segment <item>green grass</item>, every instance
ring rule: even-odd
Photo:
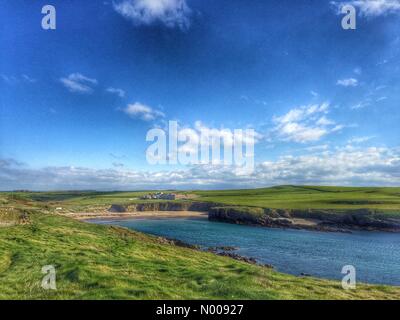
[[[310,186],[281,186],[269,188],[238,190],[181,192],[177,193],[189,193],[196,196],[195,201],[201,201],[214,202],[222,205],[279,209],[311,209],[334,210],[339,212],[342,210],[369,209],[395,216],[400,216],[400,188],[354,187],[332,187]],[[143,195],[149,192],[88,192],[52,192],[34,193],[30,192],[10,193],[0,193],[0,200],[11,196],[28,206],[35,206],[39,203],[44,204],[50,208],[62,207],[67,211],[75,212],[82,211],[100,211],[108,209],[113,204],[130,204],[147,202],[139,199]]]
[[[195,193],[200,196],[198,200],[215,202],[227,205],[232,205],[254,207],[278,209],[314,209],[333,210],[370,209],[395,215],[400,215],[400,188],[381,188],[369,187],[365,188],[345,187],[324,187],[302,186],[281,186],[271,188],[244,190],[210,191],[196,191]]]
[[[359,285],[356,290],[347,291],[342,289],[339,282],[309,278],[303,278],[282,274],[267,268],[252,265],[207,253],[160,243],[156,238],[122,228],[94,225],[55,215],[39,213],[29,213],[30,224],[0,228],[0,299],[240,299],[400,299],[400,288],[387,286]],[[45,265],[55,265],[57,273],[57,291],[49,291],[41,288],[41,268]]]
[[[400,288],[387,286],[359,285],[355,291],[344,291],[338,282],[312,278],[303,278],[282,274],[269,269],[244,263],[211,254],[164,244],[155,238],[120,228],[88,224],[56,215],[55,207],[61,206],[67,210],[108,208],[112,203],[126,204],[136,202],[144,192],[72,192],[22,193],[0,193],[0,299],[241,299],[400,299]],[[298,205],[305,194],[310,194],[308,206],[314,201],[341,201],[345,199],[372,200],[361,195],[374,194],[372,201],[393,201],[398,198],[398,189],[366,189],[291,187],[281,187],[269,189],[230,191],[196,192],[199,201],[213,201],[237,206],[244,204],[253,208],[260,205],[271,208],[271,201],[277,201],[285,205]],[[45,265],[55,265],[57,272],[57,291],[48,291],[41,288],[41,268]],[[344,207],[361,205],[346,202]],[[254,198],[258,198],[262,203],[255,203]]]

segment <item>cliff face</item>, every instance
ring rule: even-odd
[[[271,227],[284,227],[300,229],[307,229],[325,231],[343,231],[347,229],[376,230],[400,232],[400,219],[389,218],[368,209],[342,211],[318,210],[288,210],[276,209],[246,208],[224,207],[215,207],[210,209],[209,214],[209,219],[213,221],[221,221],[238,224],[247,224]],[[297,223],[298,218],[303,220],[302,224]],[[312,224],[303,223],[311,220]]]
[[[208,212],[215,204],[210,203],[192,202],[146,202],[148,203],[131,204],[126,206],[120,205],[112,205],[108,212],[114,212],[118,213],[125,212],[133,212],[156,211],[191,211]]]
[[[223,206],[213,203],[184,201],[186,202],[152,202],[124,205],[113,204],[108,211],[117,213],[130,212],[157,211],[193,211],[208,212],[209,221],[217,221],[237,224],[256,225],[268,227],[279,227],[325,231],[342,231],[350,229],[367,230],[376,230],[400,232],[400,219],[390,218],[368,209],[352,210],[318,210],[314,209],[304,210],[256,208],[232,206]]]
[[[400,219],[390,218],[382,214],[369,209],[360,209],[356,210],[335,211],[329,210],[325,211],[317,210],[308,210],[304,211],[298,210],[293,210],[292,215],[296,217],[308,217],[321,220],[323,225],[332,225],[365,229],[370,229],[400,231]]]

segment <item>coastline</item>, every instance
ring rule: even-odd
[[[174,234],[165,235],[156,233],[154,234],[148,231],[144,231],[139,229],[136,229],[132,226],[126,226],[117,224],[117,226],[123,226],[152,236],[156,238],[159,243],[173,245],[173,246],[182,247],[199,251],[211,253],[217,256],[223,256],[235,260],[258,266],[274,269],[283,274],[290,275],[300,278],[309,277],[315,277],[321,279],[328,279],[333,280],[336,278],[330,278],[326,276],[316,275],[308,270],[300,270],[299,272],[285,271],[279,269],[281,266],[263,262],[259,261],[260,257],[251,253],[243,254],[236,251],[242,249],[242,245],[237,243],[232,244],[230,241],[221,242],[217,241],[200,245],[192,243],[190,240],[174,236]],[[119,222],[123,223],[125,219],[109,219],[106,218],[96,222],[97,219],[89,219],[84,222],[97,224],[95,223],[110,225],[111,226],[119,220]],[[162,217],[148,218],[149,221],[174,219],[172,217],[166,218]],[[258,229],[279,229],[272,227],[268,228],[260,226],[252,225]],[[396,284],[390,284],[386,283],[386,285],[396,286]],[[278,228],[283,230],[285,229],[289,230],[291,228]],[[190,218],[189,216],[187,223],[190,223]],[[306,231],[311,231],[313,230],[302,229]],[[138,215],[138,220],[142,219]],[[379,284],[378,282],[369,284]],[[204,220],[204,214],[202,216]]]
[[[298,217],[257,219],[245,212],[228,211],[221,215],[221,211],[217,210],[217,215],[215,210],[201,211],[202,208],[196,208],[197,210],[192,210],[189,208],[186,210],[173,210],[177,208],[167,208],[168,210],[157,210],[160,208],[155,208],[156,210],[144,210],[136,211],[132,210],[122,211],[112,211],[112,210],[97,212],[60,213],[60,215],[82,221],[108,219],[110,220],[133,219],[172,219],[176,218],[199,219],[207,219],[211,221],[252,226],[257,227],[286,229],[290,229],[323,232],[329,232],[350,233],[354,231],[376,231],[394,233],[399,232],[400,230],[395,228],[383,228],[379,226],[364,225],[356,223],[350,224],[312,218]]]
[[[114,213],[108,212],[104,213],[84,212],[65,214],[62,215],[68,217],[83,221],[89,220],[93,220],[110,219],[110,220],[117,219],[156,219],[179,218],[191,218],[208,219],[208,212],[190,211],[139,211],[137,212],[132,212]]]

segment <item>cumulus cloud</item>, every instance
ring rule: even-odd
[[[169,28],[173,28],[177,27],[185,31],[190,25],[190,18],[191,10],[188,6],[185,0],[121,0],[123,1],[114,2],[113,5],[114,9],[125,18],[131,21],[136,25],[151,25],[157,23],[161,23]]]
[[[131,117],[140,119],[144,121],[151,121],[156,119],[165,117],[165,114],[159,110],[158,110],[146,105],[139,102],[135,102],[134,104],[130,104],[122,111],[124,112]]]
[[[201,142],[208,146],[213,145],[213,141],[219,140],[221,146],[230,150],[234,145],[253,146],[259,142],[262,138],[261,134],[254,130],[248,132],[245,130],[238,130],[226,128],[215,128],[207,126],[200,121],[196,121],[193,128],[188,126],[178,127],[177,133],[179,141],[184,142],[178,145],[178,152],[183,153],[190,153],[198,156],[201,148]],[[246,151],[248,156],[252,156],[255,154],[250,154],[248,149]]]
[[[341,86],[348,87],[354,87],[358,86],[358,80],[354,78],[350,78],[346,79],[342,79],[338,80],[336,84]]]
[[[58,189],[83,189],[114,190],[192,188],[231,188],[260,187],[284,184],[306,184],[369,186],[400,186],[400,150],[396,149],[369,147],[365,148],[346,147],[331,151],[326,150],[316,153],[299,156],[287,156],[281,157],[274,161],[266,161],[258,164],[252,173],[244,174],[235,167],[229,166],[198,165],[179,170],[161,171],[152,172],[148,171],[133,171],[125,169],[108,169],[100,170],[76,167],[50,167],[38,169],[33,169],[9,160],[0,160],[0,190],[25,189],[39,190]]]
[[[274,117],[273,121],[277,125],[272,129],[272,134],[281,140],[302,143],[317,141],[327,134],[337,131],[344,127],[340,125],[336,125],[334,121],[328,119],[326,115],[329,109],[329,103],[327,103],[303,106],[293,109],[281,117]]]
[[[390,14],[391,13],[400,13],[400,0],[355,0],[351,1],[339,2],[334,1],[330,2],[338,9],[338,13],[340,13],[341,8],[345,5],[349,4],[352,5],[358,9],[360,13],[360,15],[368,17],[373,17]]]
[[[125,91],[121,89],[117,88],[110,87],[106,89],[106,92],[113,94],[115,94],[121,98],[125,97]]]
[[[93,86],[97,85],[98,81],[96,79],[90,78],[85,76],[80,73],[73,73],[66,77],[60,78],[60,82],[70,91],[76,93],[82,93],[89,94],[93,92]]]
[[[254,130],[254,132],[251,136],[243,133],[245,129],[235,131],[235,129],[221,128],[219,129],[210,127],[204,124],[200,121],[196,121],[194,127],[198,134],[207,137],[212,137],[214,136],[219,137],[225,141],[227,145],[231,146],[234,142],[233,139],[235,138],[240,143],[245,144],[248,142],[252,142],[257,143],[261,140],[263,136],[261,134]]]

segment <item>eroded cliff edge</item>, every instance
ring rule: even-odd
[[[229,206],[208,202],[195,202],[191,201],[175,202],[151,202],[122,205],[114,204],[108,211],[113,213],[132,212],[155,211],[195,211],[208,212],[208,217],[210,221],[214,221],[277,228],[285,228],[302,229],[322,231],[335,231],[362,230],[379,231],[400,232],[400,219],[383,213],[368,209],[348,210],[328,210],[310,209],[306,210],[290,209],[276,209],[249,207]]]

